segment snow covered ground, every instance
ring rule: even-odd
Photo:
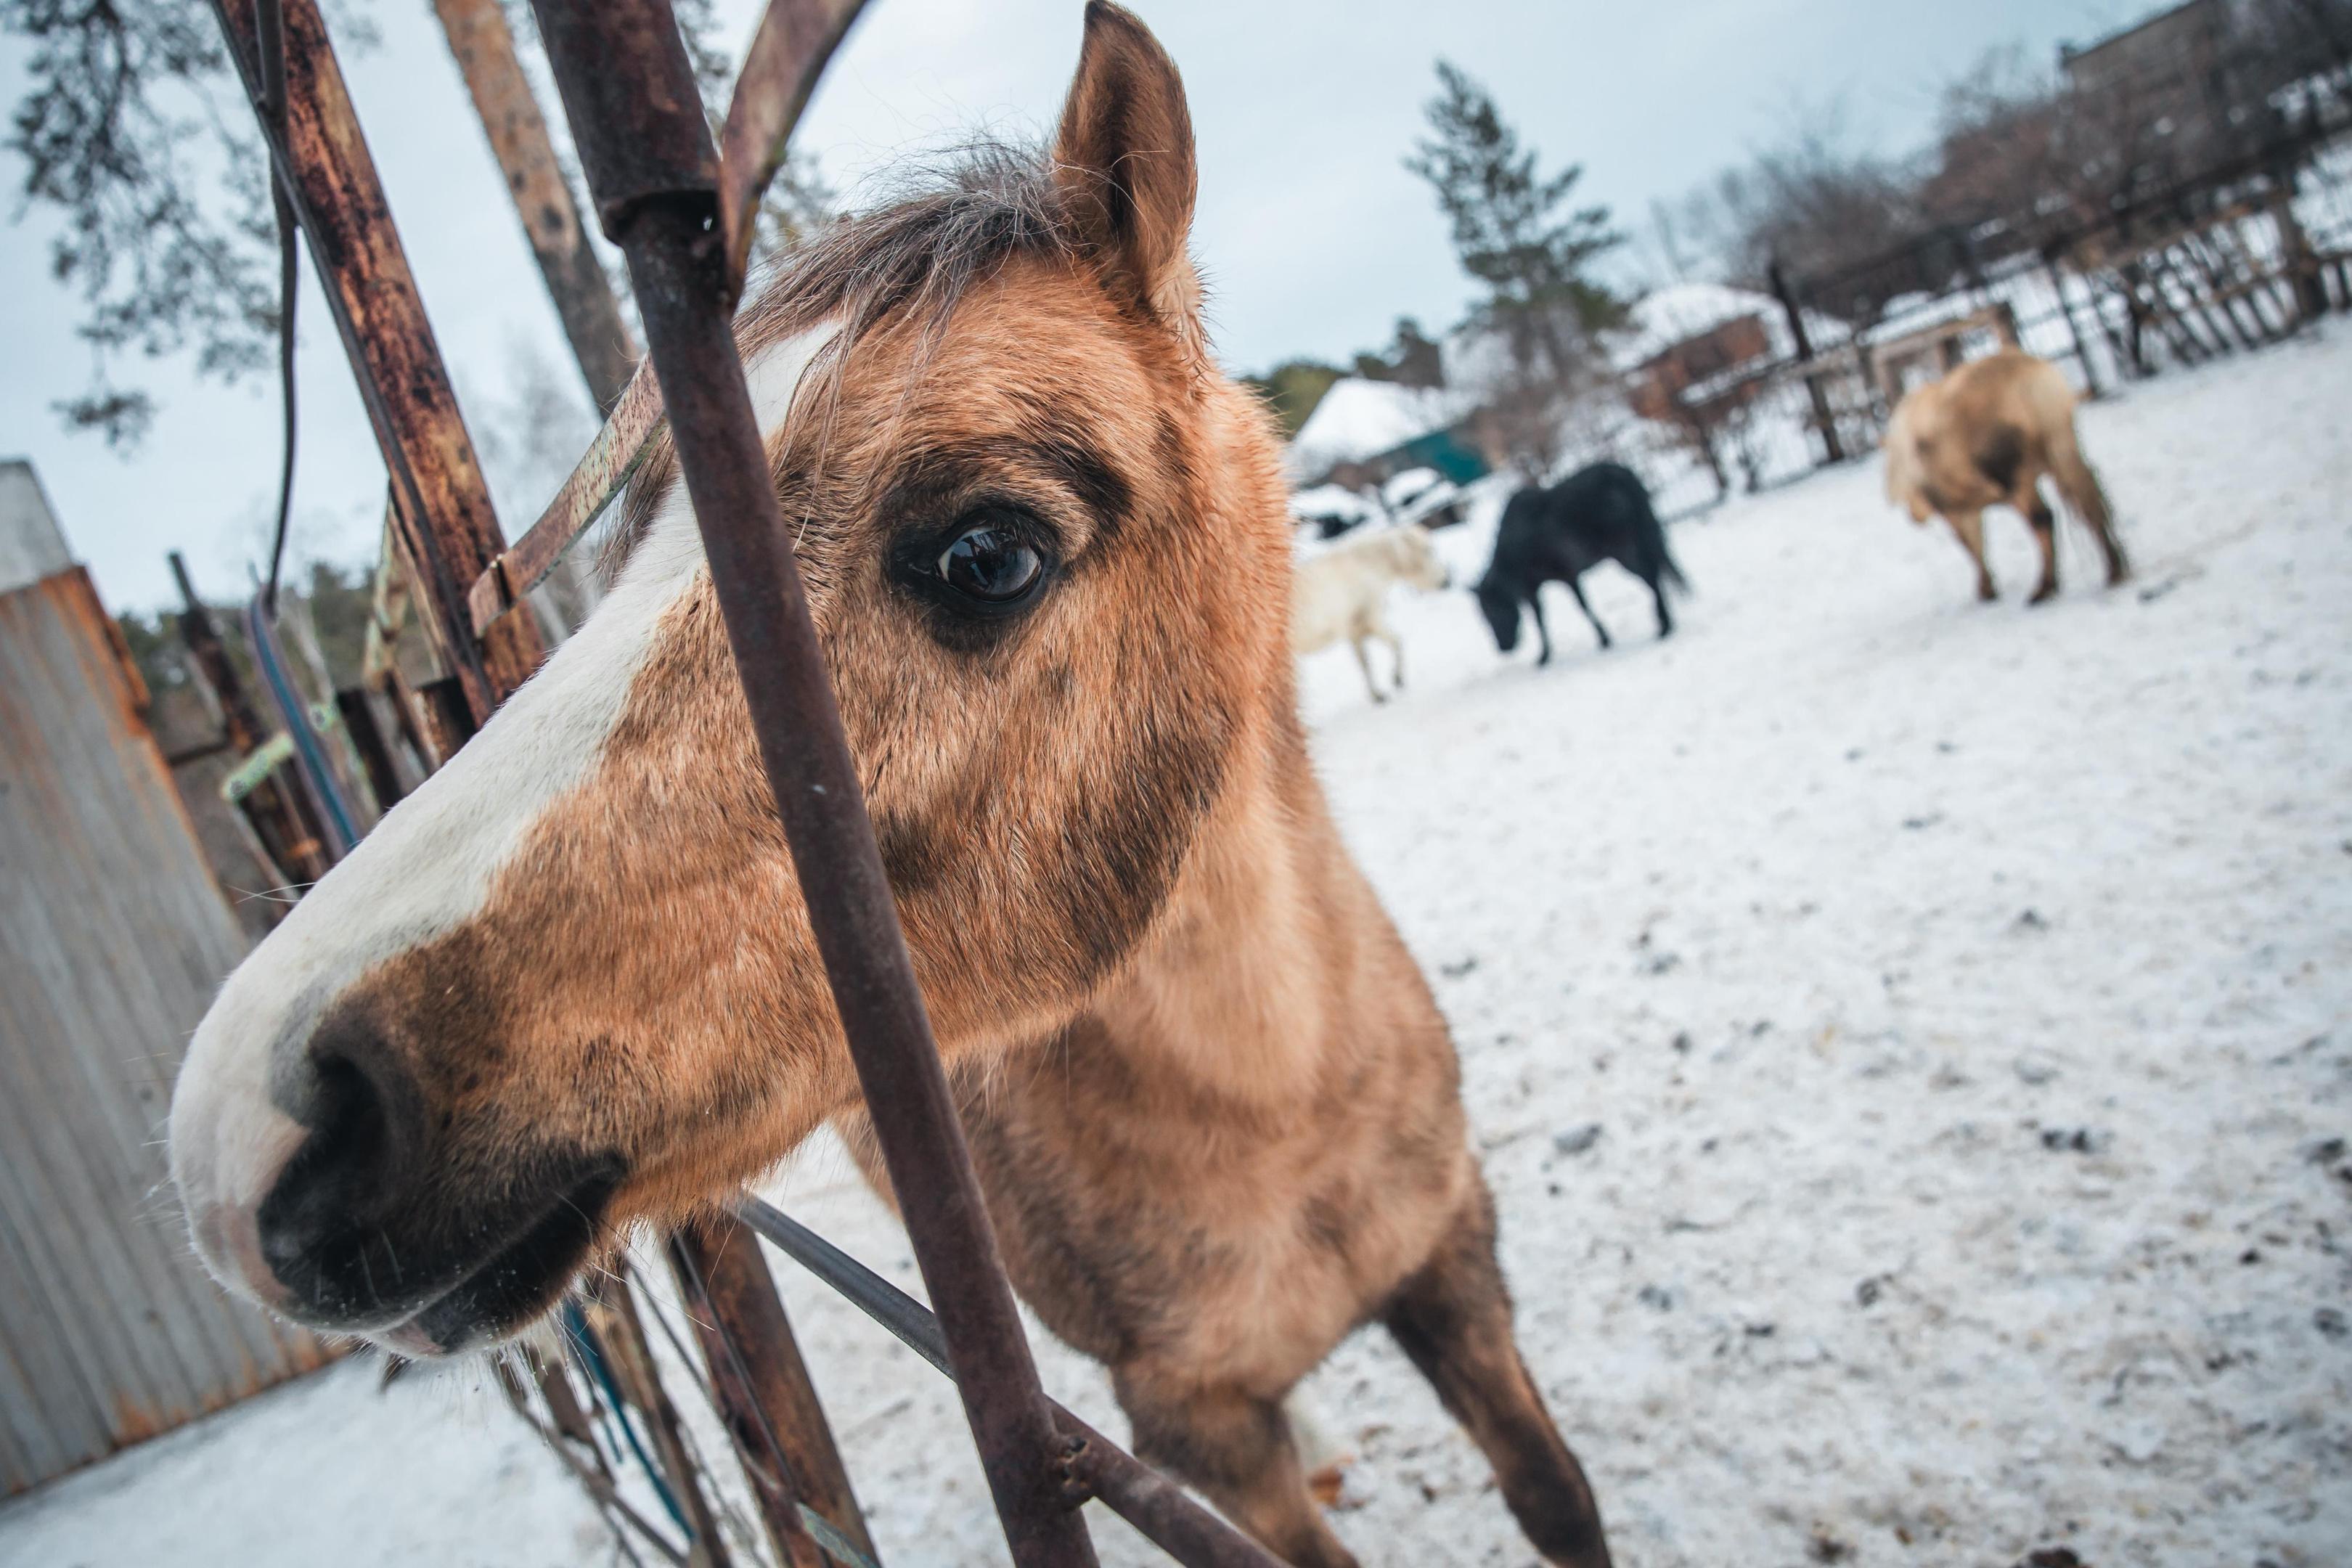
[[[1561,595],[1552,668],[1496,658],[1465,594],[1399,604],[1412,688],[1375,710],[1344,650],[1318,656],[1303,673],[1320,766],[1348,834],[1429,972],[1457,1034],[1530,1362],[1597,1485],[1622,1564],[2008,1564],[2061,1547],[2091,1566],[2352,1563],[2352,331],[2136,388],[2083,416],[2141,573],[2130,589],[2099,592],[2084,540],[2069,537],[2065,595],[2030,611],[2031,545],[2014,518],[1993,521],[2002,605],[1977,606],[1960,552],[1884,506],[1875,462],[1725,507],[1673,541],[1697,589],[1671,643],[1652,642],[1645,595],[1610,567],[1591,584],[1621,644],[1604,656]],[[567,1564],[611,1559],[593,1515],[472,1373],[411,1378],[381,1396],[358,1365],[285,1389],[0,1509],[0,1563],[49,1565]],[[887,1561],[902,1566],[1003,1561],[977,1469],[947,1387],[840,1303],[784,1271],[788,1297]],[[1344,1345],[1307,1389],[1332,1437],[1356,1454],[1336,1526],[1370,1564],[1528,1563],[1479,1458],[1389,1344],[1367,1334]],[[906,1244],[829,1144],[807,1152],[778,1184],[788,1207],[906,1281]],[[1042,1344],[1049,1385],[1087,1416],[1123,1431],[1095,1369]],[[1108,1563],[1155,1560],[1108,1520],[1097,1530]],[[1445,540],[1475,572],[1483,517]]]

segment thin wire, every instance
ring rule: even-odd
[[[577,1301],[567,1297],[562,1309],[562,1321],[567,1339],[579,1352],[614,1413],[629,1448],[647,1478],[665,1510],[693,1542],[694,1531],[679,1504],[638,1437],[606,1360]]]
[[[276,160],[272,161],[270,185],[279,250],[279,363],[283,422],[280,488],[263,604],[273,620],[277,615],[278,589],[289,533],[296,458],[297,414],[295,352],[299,271],[297,216]],[[291,150],[288,136],[285,42],[281,0],[256,0],[256,26],[258,53],[259,109],[266,124],[285,155],[285,168],[291,167]]]

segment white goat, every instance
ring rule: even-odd
[[[1363,531],[1298,564],[1293,595],[1292,643],[1295,655],[1305,656],[1346,638],[1353,648],[1373,701],[1387,700],[1375,681],[1366,646],[1373,638],[1387,644],[1395,662],[1394,686],[1401,690],[1404,683],[1402,645],[1384,619],[1383,605],[1390,585],[1401,583],[1426,592],[1447,587],[1450,579],[1422,528],[1407,526]]]

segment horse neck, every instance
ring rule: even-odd
[[[1137,953],[1090,1009],[1136,1074],[1178,1080],[1228,1100],[1268,1107],[1297,1100],[1311,1089],[1331,1042],[1335,1012],[1329,956],[1352,950],[1346,931],[1367,900],[1333,824],[1296,722],[1285,713],[1246,768],[1235,771],[1196,839],[1167,904]]]

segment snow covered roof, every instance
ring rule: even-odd
[[[1460,395],[1351,376],[1333,382],[1291,444],[1291,468],[1300,478],[1322,473],[1335,464],[1371,458],[1453,423],[1465,410]]]
[[[1339,485],[1326,484],[1294,493],[1289,500],[1292,511],[1300,518],[1318,519],[1328,517],[1362,519],[1374,510],[1365,498]]]
[[[1632,306],[1628,328],[1612,342],[1612,360],[1620,370],[1632,370],[1677,344],[1745,316],[1759,316],[1776,357],[1793,353],[1783,309],[1771,295],[1720,283],[1690,280],[1653,289]],[[1848,334],[1844,324],[1809,310],[1806,313],[1807,330],[1816,342],[1841,341]]]
[[[1780,312],[1777,300],[1767,295],[1718,283],[1682,282],[1652,290],[1633,305],[1627,331],[1612,346],[1612,359],[1622,368],[1633,368],[1679,343],[1740,318],[1757,314],[1769,320]]]
[[[1405,470],[1391,477],[1383,485],[1381,490],[1383,501],[1390,507],[1402,507],[1416,500],[1425,492],[1446,482],[1441,473],[1433,468],[1421,467]]]

